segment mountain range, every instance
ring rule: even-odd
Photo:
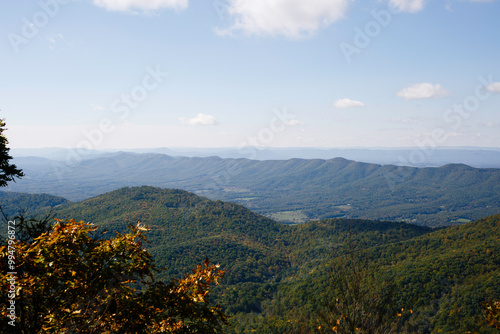
[[[355,218],[410,222],[430,226],[452,225],[500,213],[500,168],[475,168],[462,164],[451,164],[438,167],[427,167],[423,168],[365,163],[339,158],[325,160],[319,159],[259,160],[240,159],[174,157],[162,154],[119,152],[81,160],[75,158],[64,161],[35,157],[16,158],[15,163],[24,170],[27,176],[8,186],[8,191],[31,193],[43,193],[63,197],[72,201],[78,201],[123,187],[147,185],[165,188],[179,188],[210,198],[238,203],[259,213],[284,223],[302,223],[310,220],[329,218]]]
[[[428,144],[420,147],[396,148],[316,148],[306,147],[284,148],[262,147],[228,148],[170,148],[162,147],[156,148],[128,149],[123,151],[130,153],[146,153],[163,154],[176,157],[207,157],[216,156],[227,159],[278,160],[286,160],[295,158],[304,159],[322,159],[326,160],[341,157],[349,160],[386,165],[391,164],[400,166],[421,167],[439,167],[447,164],[460,163],[479,168],[500,168],[500,149],[493,147],[456,147],[442,148]],[[76,154],[80,159],[90,159],[115,153],[121,150],[109,150],[69,149],[53,147],[55,148],[39,148],[35,149],[21,148],[12,148],[12,156],[17,157],[39,157],[62,161],[74,158]]]

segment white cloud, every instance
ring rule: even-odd
[[[495,92],[500,93],[500,82],[493,82],[487,86],[486,89],[491,92]]]
[[[397,96],[406,100],[419,99],[438,98],[446,96],[451,94],[439,84],[424,83],[420,83],[403,89],[397,92]]]
[[[217,29],[217,32],[222,35],[226,34],[241,33],[252,35],[274,36],[281,35],[291,38],[298,38],[312,35],[321,28],[329,25],[333,22],[343,18],[347,10],[349,1],[347,0],[229,0],[228,14],[234,19],[232,26],[227,29]]]
[[[289,121],[287,125],[290,126],[296,126],[303,125],[303,122],[300,121],[295,119],[293,119]]]
[[[364,107],[365,105],[363,102],[349,99],[350,98],[344,98],[342,99],[337,100],[332,104],[337,108],[345,108],[360,107]]]
[[[414,13],[419,11],[423,9],[425,1],[423,0],[389,0],[389,5],[399,11],[406,12]]]
[[[182,124],[195,126],[198,125],[217,125],[218,123],[214,116],[208,115],[202,113],[198,113],[196,117],[188,119],[184,118],[179,118],[179,120]]]
[[[151,11],[166,8],[170,8],[180,10],[187,8],[188,4],[188,0],[93,0],[94,4],[100,7],[106,8],[107,10],[114,11],[123,11],[123,12],[136,10],[147,11]]]

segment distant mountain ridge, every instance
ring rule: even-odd
[[[55,148],[27,149],[12,149],[12,156],[17,157],[41,157],[55,160],[64,161],[76,157],[85,160],[121,152],[144,154],[144,153],[163,154],[175,157],[205,157],[216,156],[226,159],[277,160],[286,160],[295,158],[302,159],[322,159],[326,160],[339,157],[360,162],[372,163],[385,165],[389,164],[418,167],[438,167],[453,163],[460,163],[479,168],[500,168],[500,148],[490,147],[452,147],[448,148],[423,146],[425,147],[391,148],[316,148],[298,147],[284,148],[262,147],[247,147],[243,149],[233,148],[152,148],[117,150],[91,150]]]
[[[8,190],[32,193],[45,193],[64,197],[73,200],[80,200],[123,187],[149,185],[158,187],[183,189],[215,199],[238,203],[260,213],[284,222],[303,222],[308,220],[337,217],[388,220],[403,220],[425,225],[454,224],[500,213],[500,169],[479,169],[460,164],[451,164],[440,167],[419,168],[362,163],[340,158],[326,160],[320,159],[260,160],[238,159],[173,157],[160,154],[138,154],[121,152],[81,161],[73,165],[41,158],[19,158],[15,160],[16,164],[25,171],[26,177],[9,185]]]

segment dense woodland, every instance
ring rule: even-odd
[[[457,226],[438,229],[403,223],[348,219],[328,219],[297,225],[283,225],[236,204],[210,200],[185,191],[145,187],[124,188],[76,203],[64,203],[53,209],[52,215],[59,218],[72,218],[94,223],[101,229],[125,233],[128,225],[140,221],[151,229],[146,235],[149,242],[146,246],[160,266],[166,266],[160,277],[166,279],[179,278],[207,258],[220,265],[225,272],[224,278],[214,291],[214,302],[220,304],[230,319],[225,331],[231,333],[304,333],[331,332],[339,318],[335,312],[343,305],[331,304],[343,293],[337,289],[342,285],[335,273],[357,261],[363,264],[356,270],[349,270],[343,277],[353,277],[346,282],[355,282],[357,277],[363,277],[362,292],[368,309],[381,310],[381,306],[371,307],[373,301],[384,300],[384,330],[402,333],[496,333],[495,328],[488,326],[482,302],[500,299],[500,215]],[[39,196],[31,206],[46,212],[44,198]]]

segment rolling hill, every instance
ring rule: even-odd
[[[177,277],[208,257],[214,262],[220,263],[226,274],[223,284],[216,290],[217,300],[232,317],[233,326],[227,330],[234,333],[243,333],[249,330],[258,332],[293,333],[293,324],[297,321],[302,322],[301,333],[313,333],[318,324],[315,320],[324,307],[323,300],[328,294],[330,261],[341,256],[346,240],[362,245],[363,251],[379,269],[380,275],[395,284],[394,306],[412,310],[412,314],[405,319],[407,326],[417,333],[446,333],[471,331],[485,333],[495,333],[486,327],[482,318],[480,303],[488,298],[500,299],[500,290],[497,283],[500,276],[500,215],[494,216],[458,226],[435,230],[426,227],[403,223],[347,219],[329,219],[291,226],[281,224],[251,211],[238,204],[210,200],[182,190],[163,189],[145,186],[132,188],[124,188],[79,202],[62,205],[54,210],[58,218],[73,218],[92,222],[111,231],[125,231],[128,224],[140,221],[152,229],[147,235],[150,242],[147,246],[160,264],[168,268],[163,274],[165,278]]]
[[[34,213],[40,213],[44,211],[48,212],[53,208],[71,202],[61,197],[44,194],[34,194],[0,191],[0,208],[7,217],[14,217],[21,214],[26,213],[26,215],[30,215]]]

